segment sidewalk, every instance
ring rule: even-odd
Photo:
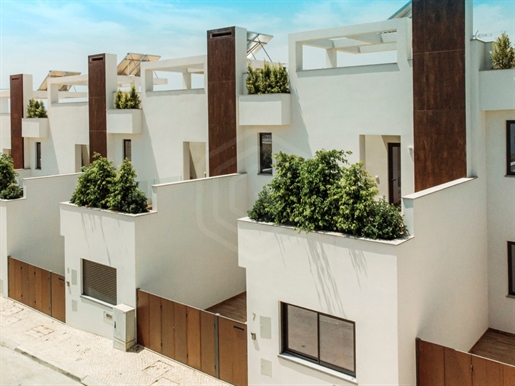
[[[124,352],[114,349],[112,340],[72,328],[10,299],[0,296],[0,344],[28,356],[41,363],[86,385],[200,385],[227,386],[228,384],[196,370],[155,353],[140,346],[135,346],[131,352]]]

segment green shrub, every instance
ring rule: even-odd
[[[407,233],[399,209],[383,200],[374,201],[378,191],[376,183],[362,167],[362,163],[349,165],[346,156],[351,153],[336,150],[326,151],[317,151],[314,158],[306,160],[299,156],[286,154],[281,152],[275,155],[276,161],[275,167],[276,173],[271,182],[264,187],[253,207],[248,213],[250,218],[257,221],[264,221],[293,226],[302,231],[325,230],[345,233],[360,237],[391,239],[402,237]]]
[[[401,213],[397,206],[387,203],[383,196],[379,201],[374,201],[369,212],[369,217],[362,232],[362,236],[374,239],[378,239],[391,240],[403,237],[407,232]]]
[[[515,67],[515,50],[512,46],[509,37],[504,31],[496,40],[493,44],[493,49],[491,58],[492,62],[493,69],[509,69]]]
[[[12,157],[6,154],[0,154],[0,199],[15,199],[19,198],[23,196],[23,190],[17,185],[16,180],[18,173],[15,171]]]
[[[147,202],[146,196],[138,187],[138,183],[135,181],[136,173],[131,163],[128,159],[125,159],[120,167],[119,171],[113,181],[108,199],[108,207],[112,210],[127,213],[136,214],[146,212]]]
[[[36,100],[31,98],[27,107],[27,118],[47,118],[47,112],[44,105],[42,101]]]
[[[273,64],[271,65],[265,61],[263,69],[254,69],[250,63],[248,65],[248,74],[246,83],[248,94],[259,94],[282,93],[289,93],[289,77],[286,68],[281,64]]]
[[[0,192],[0,199],[7,199],[5,200],[13,199],[17,199],[22,197],[23,195],[23,189],[18,186],[17,184],[13,183],[7,187]]]
[[[141,105],[141,100],[136,90],[134,85],[131,85],[131,88],[129,92],[124,92],[120,90],[116,91],[114,100],[115,108],[118,109],[139,109]]]
[[[94,160],[89,166],[84,168],[84,173],[79,177],[77,186],[71,197],[70,202],[79,206],[83,206],[108,209],[108,197],[111,191],[111,186],[116,174],[111,161],[97,153],[94,153]]]

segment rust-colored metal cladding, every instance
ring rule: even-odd
[[[10,106],[11,132],[11,155],[13,159],[15,169],[20,169],[24,168],[24,143],[22,135],[22,119],[24,116],[24,106],[23,83],[23,75],[10,75],[10,100],[11,108]]]
[[[235,27],[208,31],[208,116],[209,138],[209,168],[210,176],[224,175],[237,172],[236,121],[236,89],[235,66]]]
[[[412,4],[413,8],[413,81],[414,125],[415,190],[419,191],[428,188],[466,176],[467,171],[466,162],[465,73],[465,4],[463,0],[414,0]]]
[[[107,156],[107,129],[106,106],[106,80],[105,53],[98,55],[92,55],[88,57],[88,91],[89,113],[89,131],[90,153],[90,161],[93,161],[94,154],[98,153],[105,157]]]

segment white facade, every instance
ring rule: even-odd
[[[106,54],[107,156],[118,166],[124,158],[124,141],[130,140],[131,156],[141,186],[152,203],[151,212],[134,216],[67,204],[75,185],[77,174],[90,158],[89,109],[86,92],[75,93],[75,101],[66,100],[73,93],[58,91],[60,85],[88,86],[88,74],[48,79],[48,92],[32,91],[32,77],[24,74],[24,99],[47,97],[47,126],[25,126],[25,170],[20,170],[26,194],[21,200],[0,201],[0,290],[7,295],[7,255],[65,276],[67,283],[66,315],[68,324],[111,338],[113,306],[82,295],[82,263],[84,259],[117,269],[117,303],[136,308],[136,288],[199,308],[208,307],[246,290],[248,331],[257,337],[248,341],[249,384],[391,384],[410,385],[415,383],[415,337],[468,352],[488,327],[515,334],[515,299],[508,296],[507,241],[515,242],[515,178],[506,175],[506,121],[515,120],[515,70],[490,70],[489,45],[479,41],[466,41],[466,137],[467,177],[415,193],[413,114],[412,20],[406,18],[292,34],[288,40],[290,94],[246,95],[244,84],[246,65],[246,29],[235,28],[237,174],[209,177],[208,57],[200,56],[141,63],[141,77],[116,76],[116,55]],[[388,144],[399,145],[402,205],[410,237],[390,242],[373,241],[328,233],[300,234],[291,229],[237,219],[245,216],[262,188],[273,176],[259,173],[260,133],[271,133],[273,152],[294,153],[309,159],[320,149],[350,150],[349,162],[361,161],[378,183],[379,195],[389,197]],[[281,301],[356,322],[356,377],[349,376],[282,353]],[[380,35],[381,43],[374,48],[360,46],[358,52],[383,51],[378,60],[361,64],[337,53],[334,45],[356,44],[355,36]],[[116,88],[130,84],[139,88],[143,108],[135,111],[112,110]],[[10,150],[10,114],[4,93],[0,97],[0,151]],[[181,73],[183,89],[162,91],[153,75],[155,71]],[[316,51],[324,58],[324,68],[311,68],[306,57]],[[35,149],[41,143],[41,169],[37,169]],[[203,76],[201,87],[193,88],[192,76]],[[270,336],[263,332],[262,317],[270,324]],[[472,16],[467,8],[468,30]]]

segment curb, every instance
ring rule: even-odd
[[[42,365],[51,369],[68,377],[77,382],[82,383],[82,379],[87,377],[86,376],[82,377],[82,378],[78,376],[51,363],[40,358],[24,349],[23,347],[17,346],[14,351],[28,357],[34,361]]]

